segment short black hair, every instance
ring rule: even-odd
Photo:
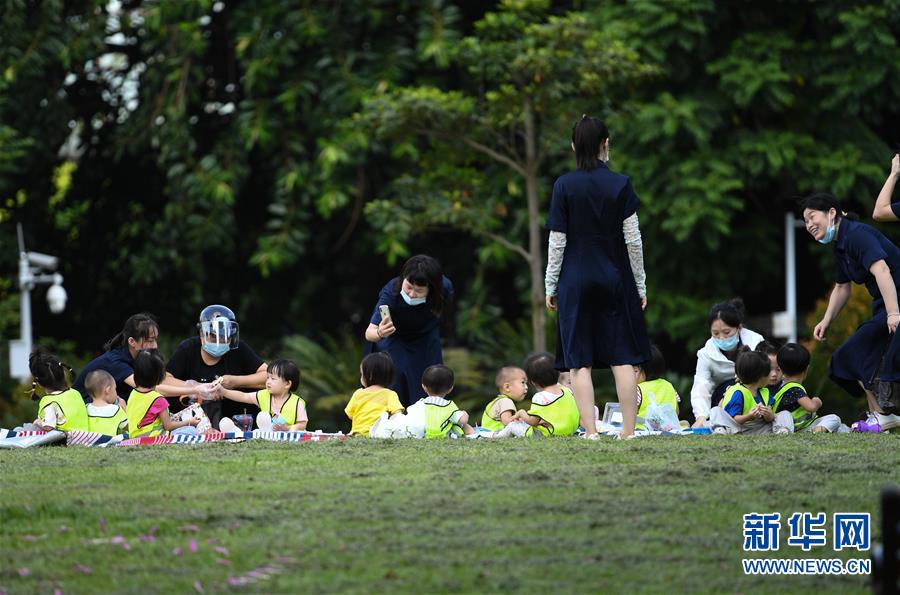
[[[69,389],[71,382],[72,368],[63,362],[46,348],[38,345],[29,356],[29,369],[34,382],[47,389],[53,391]]]
[[[133,365],[134,371],[134,381],[137,386],[143,388],[155,388],[165,377],[165,361],[158,349],[143,349],[138,351],[135,357]]]
[[[741,298],[737,297],[725,302],[721,302],[713,305],[709,312],[708,321],[710,327],[715,320],[721,320],[727,325],[734,328],[738,327],[743,323],[744,315],[744,304]]]
[[[553,356],[546,352],[540,352],[529,355],[524,362],[524,369],[528,380],[541,389],[558,383],[559,379],[559,372],[555,367],[555,360]]]
[[[503,385],[509,381],[515,371],[520,371],[524,373],[524,370],[518,366],[512,365],[506,365],[499,370],[495,378],[495,383],[498,389],[502,390]]]
[[[84,383],[85,389],[91,397],[96,397],[101,393],[109,386],[115,387],[116,383],[114,378],[108,371],[100,369],[96,369],[87,374]]]
[[[778,364],[784,374],[791,376],[799,375],[805,372],[809,368],[811,358],[810,353],[804,346],[796,343],[787,343],[778,351],[777,356]]]
[[[453,388],[455,379],[453,371],[449,367],[439,364],[430,366],[423,371],[422,383],[429,395],[430,396],[443,396],[449,393]]]
[[[753,351],[766,354],[767,356],[772,355],[777,355],[778,349],[774,344],[768,341],[764,340],[758,343]]]
[[[751,351],[747,350],[740,353],[737,358],[735,364],[735,370],[737,378],[742,384],[752,384],[768,376],[771,370],[771,364],[766,354],[756,351]]]
[[[651,356],[649,360],[640,365],[640,367],[644,374],[646,382],[661,378],[666,372],[666,363],[662,353],[654,344],[650,348]]]
[[[267,368],[268,373],[291,383],[289,391],[293,392],[297,391],[300,379],[300,372],[299,368],[292,360],[281,358],[273,361]]]
[[[407,260],[403,267],[394,292],[397,296],[401,292],[404,279],[417,286],[427,286],[429,290],[425,301],[430,311],[436,316],[440,316],[443,312],[445,305],[444,295],[443,272],[439,261],[430,255],[418,254]]]
[[[395,368],[391,356],[386,352],[375,352],[364,357],[361,363],[361,372],[362,378],[366,387],[375,385],[385,387],[389,386],[393,383],[395,372]]]

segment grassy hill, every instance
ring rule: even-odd
[[[869,579],[855,576],[746,577],[742,570],[742,515],[753,511],[782,513],[782,548],[773,557],[867,558],[869,553],[831,551],[831,513],[871,511],[875,539],[880,538],[879,488],[898,477],[898,435],[800,435],[759,437],[692,437],[590,442],[579,439],[427,442],[354,440],[341,443],[255,443],[103,449],[50,448],[0,453],[0,592],[182,592],[395,591],[412,592],[552,590],[563,592],[865,592]],[[788,516],[794,511],[828,512],[828,546],[807,553],[786,545]]]

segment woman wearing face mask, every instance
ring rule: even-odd
[[[381,290],[368,327],[365,332],[367,352],[386,352],[390,354],[396,369],[394,383],[391,387],[398,395],[405,408],[425,396],[421,383],[422,374],[427,367],[443,363],[440,339],[440,326],[445,309],[453,297],[453,284],[444,276],[438,260],[426,255],[416,255],[409,259],[402,268],[401,275],[390,280]],[[388,316],[382,317],[382,306],[387,306]]]
[[[869,411],[867,424],[878,424],[883,431],[900,425],[900,415],[884,415],[871,390],[873,380],[884,357],[884,365],[878,377],[886,381],[900,381],[900,341],[896,332],[900,318],[897,284],[900,279],[900,250],[878,230],[857,221],[855,216],[844,213],[835,197],[825,193],[816,193],[802,200],[803,216],[807,231],[821,244],[832,244],[835,257],[835,284],[822,320],[814,327],[813,336],[818,341],[825,341],[828,327],[849,299],[851,292],[851,282],[865,285],[872,298],[872,318],[861,325],[851,337],[833,352],[829,368],[829,377],[854,397],[866,395]]]
[[[695,420],[694,427],[706,427],[711,408],[720,402],[728,386],[735,383],[735,362],[741,346],[745,345],[752,350],[764,339],[761,335],[743,327],[743,302],[739,297],[729,301],[715,304],[710,310],[708,321],[711,336],[702,349],[697,351],[697,362],[694,380],[691,392],[691,401]]]
[[[167,372],[181,380],[193,380],[201,384],[207,384],[218,380],[225,389],[260,389],[265,387],[267,375],[267,365],[249,345],[239,339],[239,325],[232,310],[222,305],[209,305],[201,311],[197,325],[198,336],[187,339],[180,344],[167,364]],[[202,406],[215,429],[222,417],[231,417],[245,412],[254,416],[259,412],[258,407],[228,400],[204,402]],[[182,404],[169,400],[173,412],[183,408]]]

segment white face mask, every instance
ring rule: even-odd
[[[420,305],[425,303],[427,299],[426,297],[416,298],[412,298],[408,296],[406,292],[400,291],[401,295],[404,300],[408,305],[413,306]]]

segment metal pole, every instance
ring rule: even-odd
[[[785,263],[786,285],[786,309],[791,325],[789,339],[790,342],[797,342],[797,326],[796,269],[795,242],[795,232],[796,226],[794,212],[787,212],[785,215]]]

